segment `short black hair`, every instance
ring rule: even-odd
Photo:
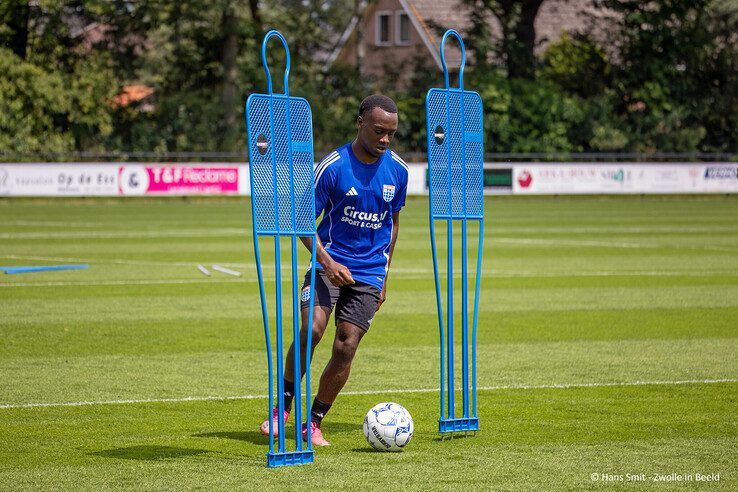
[[[387,96],[379,94],[375,94],[367,97],[362,101],[359,110],[359,116],[363,117],[366,113],[372,111],[376,106],[389,113],[397,113],[398,109],[396,104],[392,99]]]

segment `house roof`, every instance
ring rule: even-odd
[[[441,38],[446,25],[462,30],[469,24],[467,10],[459,5],[461,0],[398,0],[403,9],[407,12],[411,21],[439,68],[441,68],[441,61],[439,52]],[[338,57],[346,45],[352,37],[359,22],[364,22],[367,16],[373,12],[373,3],[362,0],[362,14],[352,18],[347,28],[341,36],[336,47],[328,58],[328,65],[332,64]],[[445,53],[447,62],[450,68],[454,65],[458,65],[460,58],[459,50],[454,43]]]
[[[462,34],[469,25],[468,8],[459,0],[398,0],[409,15],[421,37],[431,53],[437,65],[441,69],[441,61],[439,51],[443,34],[447,29],[452,28],[458,31]],[[460,63],[461,55],[456,43],[452,42],[444,50],[444,55],[448,66],[451,70]]]
[[[153,87],[141,84],[133,84],[124,86],[119,94],[116,95],[113,99],[113,107],[118,107],[127,106],[141,101],[154,94],[155,91]]]
[[[403,9],[408,13],[411,21],[439,68],[441,68],[439,50],[443,32],[452,27],[462,34],[470,27],[469,14],[470,7],[460,0],[398,0]],[[591,5],[591,0],[548,0],[542,4],[536,23],[537,42],[542,43],[558,39],[562,32],[586,27],[587,15],[598,14]],[[341,38],[338,45],[328,60],[333,63],[350,39],[359,19],[355,16]],[[460,53],[456,43],[450,41],[445,53],[448,66],[451,70],[460,63]],[[501,39],[501,27],[497,18],[491,15],[488,19],[493,38]],[[370,4],[362,13],[362,21],[372,9]]]
[[[468,24],[468,9],[462,5],[460,0],[448,0],[444,1],[432,0],[408,0],[407,2],[418,16],[423,17],[423,19],[454,26],[461,28]]]

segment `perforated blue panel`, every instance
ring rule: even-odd
[[[313,187],[313,166],[312,121],[310,106],[305,99],[278,95],[252,94],[247,101],[247,128],[249,139],[249,157],[255,220],[257,232],[280,233],[314,232],[315,226]],[[294,205],[294,218],[292,211]]]
[[[453,216],[453,218],[480,218],[483,214],[483,123],[482,102],[480,96],[475,92],[452,89],[431,89],[428,94],[426,104],[427,109],[428,147],[431,213],[434,216]]]
[[[464,122],[466,161],[466,209],[465,213],[469,216],[483,216],[483,161],[484,157],[483,142],[483,119],[482,100],[478,93],[466,91],[464,95]]]

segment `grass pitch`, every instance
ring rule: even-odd
[[[0,276],[0,489],[260,488],[477,490],[649,488],[653,486],[738,489],[738,201],[735,197],[579,198],[497,198],[488,199],[478,350],[479,407],[482,429],[476,436],[443,441],[438,438],[438,334],[425,198],[410,199],[402,215],[400,235],[391,271],[388,299],[361,345],[349,383],[323,424],[332,447],[317,450],[314,465],[273,470],[265,468],[266,441],[256,430],[266,412],[266,363],[247,200],[0,200],[0,265],[30,265],[88,262],[90,270]],[[373,453],[360,430],[364,413],[378,401],[396,400],[410,410],[417,428],[412,443],[400,454]],[[314,389],[330,350],[331,329],[314,356]],[[217,264],[245,272],[242,279],[216,273],[207,279],[195,267]],[[697,481],[697,474],[719,476],[718,482]]]

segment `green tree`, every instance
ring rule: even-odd
[[[619,20],[615,36],[618,40],[620,61],[615,70],[616,89],[621,98],[619,109],[634,140],[634,149],[646,151],[734,151],[738,146],[738,37],[738,3],[734,0],[675,0],[640,2],[624,0],[604,0],[599,3],[613,10]]]
[[[612,68],[606,52],[592,39],[586,35],[564,33],[560,39],[550,45],[544,53],[542,59],[542,65],[539,75],[545,79],[553,82],[563,89],[573,94],[577,94],[585,98],[601,94],[612,85]]]
[[[545,153],[578,152],[585,150],[585,146],[574,137],[572,131],[581,127],[587,118],[587,112],[576,96],[569,95],[554,84],[546,81],[508,80],[500,73],[488,72],[482,76],[475,74],[470,78],[469,86],[478,89],[484,105],[486,151],[499,152],[526,152]]]
[[[506,66],[509,79],[521,78],[530,80],[534,78],[537,61],[534,51],[536,37],[535,22],[541,7],[545,0],[462,0],[469,7],[471,26],[469,33],[469,40],[470,48],[474,49],[479,64],[486,65],[491,54],[495,52],[500,55]],[[494,16],[499,20],[502,30],[502,42],[500,50],[496,50],[491,41],[491,33],[489,27],[490,16]]]
[[[0,45],[4,46],[12,50],[15,55],[24,60],[25,60],[28,46],[29,27],[31,12],[31,8],[27,0],[5,0],[7,1],[0,5]]]
[[[117,140],[111,144],[118,147],[163,151],[236,151],[244,149],[243,105],[248,94],[267,90],[261,64],[261,43],[264,31],[275,25],[284,33],[290,44],[292,63],[290,82],[291,94],[309,97],[314,106],[327,107],[345,99],[342,89],[353,85],[345,81],[347,74],[325,74],[318,55],[327,52],[338,25],[346,26],[335,17],[340,14],[346,17],[340,1],[307,2],[223,0],[209,4],[191,0],[161,5],[157,2],[137,2],[135,9],[146,9],[152,24],[146,35],[147,50],[141,56],[133,76],[137,80],[156,88],[154,111],[142,114],[128,108],[119,110]],[[282,91],[282,75],[284,68],[284,56],[278,41],[272,41],[268,53],[274,91]],[[330,91],[331,77],[342,81],[335,92]],[[330,127],[332,121],[321,119],[316,126],[324,122]]]
[[[269,12],[265,12],[264,21],[276,26],[287,38],[290,46],[292,63],[290,78],[290,94],[308,99],[313,110],[313,121],[316,158],[351,139],[355,134],[355,121],[360,101],[371,89],[372,80],[361,78],[358,71],[345,67],[334,66],[328,69],[325,64],[337,38],[347,25],[353,12],[354,0],[311,0],[297,3],[291,0],[274,0],[270,5]],[[283,52],[277,48],[269,51],[270,65],[275,91],[282,87],[282,75],[284,68]],[[259,73],[256,78],[258,92],[264,92],[263,74]]]
[[[559,40],[551,44],[543,54],[542,61],[538,74],[539,80],[552,83],[559,88],[579,106],[584,116],[568,129],[567,135],[573,147],[586,151],[620,151],[627,150],[631,141],[630,135],[625,131],[622,119],[614,110],[618,105],[618,97],[613,88],[614,81],[612,64],[607,53],[589,35],[576,33],[572,34],[564,33]]]
[[[111,57],[106,54],[86,51],[83,38],[70,22],[71,17],[85,22],[88,14],[82,2],[21,2],[13,0],[0,7],[0,37],[5,47],[0,47],[0,149],[6,153],[39,152],[59,152],[100,148],[106,136],[113,132],[110,103],[117,88],[111,68]]]
[[[128,81],[149,85],[155,89],[153,110],[144,113],[133,108],[120,108],[116,116],[116,134],[110,142],[111,146],[126,149],[152,151],[192,151],[235,150],[243,148],[242,107],[244,99],[242,91],[251,87],[256,61],[255,26],[245,2],[224,0],[207,4],[190,0],[169,3],[151,0],[138,2],[132,7],[132,15],[145,20],[146,29],[141,33],[146,47],[136,58],[128,75]]]
[[[25,61],[9,50],[0,47],[0,151],[12,154],[35,153],[54,153],[95,148],[103,137],[112,132],[112,121],[109,108],[105,103],[114,93],[108,84],[109,72],[101,71],[100,66],[93,60],[79,62],[71,73],[45,69]]]

